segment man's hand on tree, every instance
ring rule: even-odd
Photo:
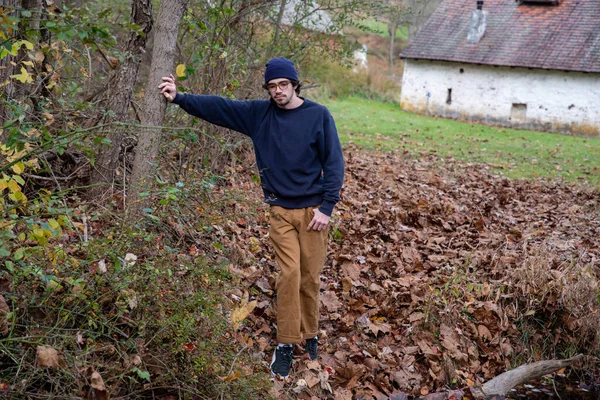
[[[177,91],[174,75],[170,74],[170,76],[162,78],[163,82],[159,86],[158,88],[161,89],[161,94],[171,103],[175,98]]]

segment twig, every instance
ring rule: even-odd
[[[554,390],[559,399],[559,400],[563,400],[562,399],[557,390],[555,383],[555,378],[553,378],[552,381]]]
[[[131,102],[130,102],[135,113],[137,121],[141,123],[141,119],[140,114],[138,108],[139,107],[136,103],[136,102],[132,100]]]
[[[248,346],[244,346],[234,357],[234,360],[233,360],[229,371],[227,375],[230,375],[233,370],[235,363],[237,360],[237,359],[241,354],[244,351],[248,348]],[[220,395],[221,400],[225,399],[224,398],[224,394],[225,388],[223,388],[221,392],[221,397]]]
[[[116,68],[111,62],[99,46],[95,43],[93,44],[96,44],[96,47],[99,52],[104,60],[105,60],[111,70],[113,70]]]
[[[126,155],[124,151],[123,156],[123,211],[124,209],[126,213],[127,212],[126,203],[126,196],[127,198],[126,191],[126,187],[127,189],[126,182],[126,174],[127,170],[126,163]]]
[[[82,221],[84,228],[84,234],[83,239],[84,243],[87,243],[88,241],[88,232],[87,217],[85,213],[85,211],[82,216]]]
[[[67,181],[71,178],[69,177],[59,177],[55,176],[51,177],[47,177],[26,173],[22,173],[21,175],[25,177],[37,180],[48,181],[56,182],[57,181]]]
[[[92,63],[91,56],[89,48],[89,46],[83,46],[85,47],[88,60],[88,72],[87,77],[90,78],[91,78],[92,74]]]

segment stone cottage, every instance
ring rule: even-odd
[[[476,121],[519,128],[600,136],[600,0],[445,0],[401,54],[406,63],[402,82],[401,107],[411,112]]]

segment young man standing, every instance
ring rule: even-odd
[[[292,363],[294,344],[305,343],[305,350],[313,360],[317,358],[317,337],[318,333],[320,272],[325,261],[329,221],[334,207],[340,198],[339,193],[343,183],[344,165],[342,151],[334,121],[326,107],[299,96],[300,84],[294,64],[286,58],[275,58],[267,62],[264,77],[264,87],[270,95],[270,100],[239,101],[208,95],[196,95],[177,93],[173,75],[164,78],[159,88],[167,100],[178,105],[190,114],[214,124],[240,132],[252,138],[265,201],[270,205],[270,236],[281,271],[276,282],[277,302],[277,339],[279,343],[274,352],[271,364],[272,373],[286,379],[289,375]]]

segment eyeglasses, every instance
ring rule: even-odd
[[[271,83],[266,85],[265,87],[268,91],[273,92],[275,92],[277,89],[278,88],[282,90],[283,91],[287,89],[291,82],[289,81],[282,81],[278,83]]]

